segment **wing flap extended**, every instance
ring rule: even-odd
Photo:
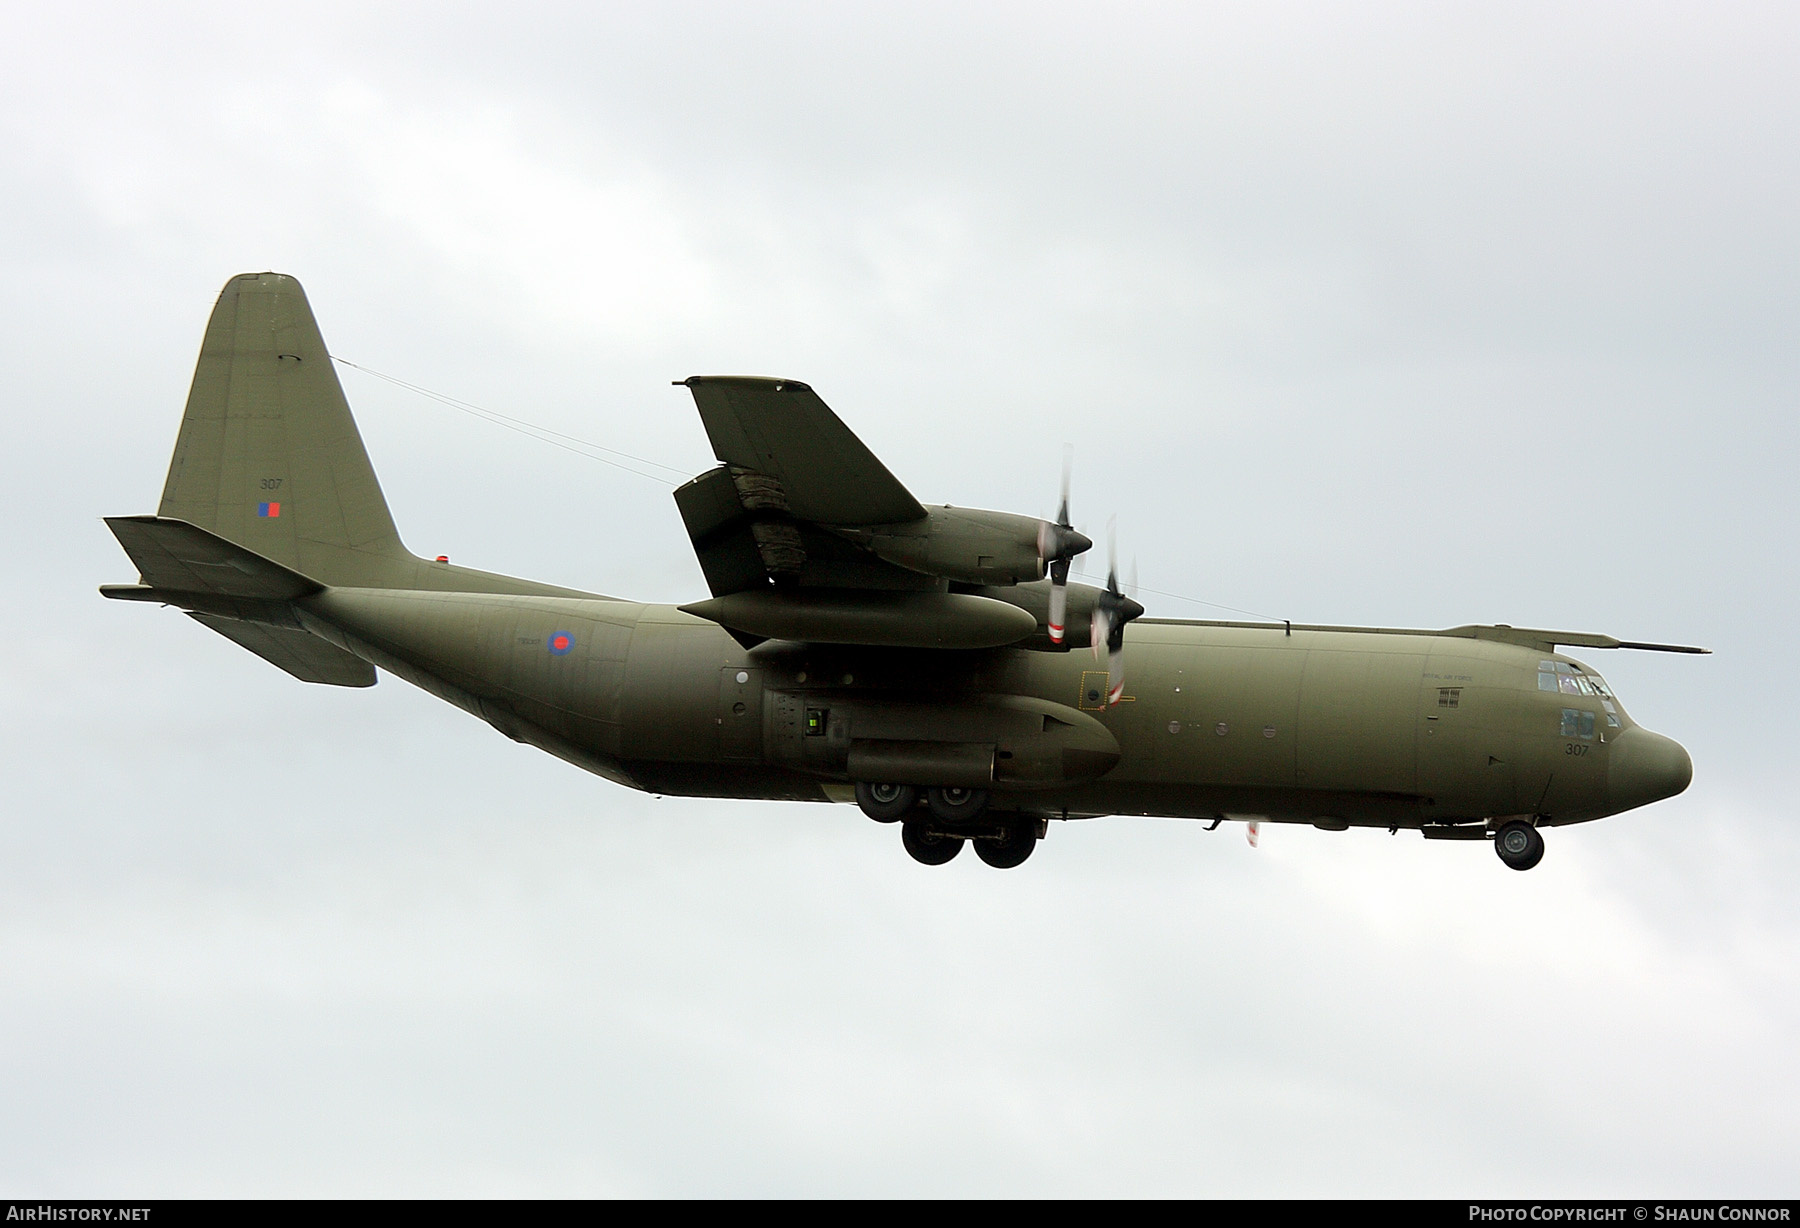
[[[859,526],[911,522],[925,517],[925,509],[808,385],[797,381],[761,378],[696,376],[678,382],[690,389],[717,459],[732,468],[743,506],[786,512],[797,519],[825,525]]]
[[[764,587],[775,578],[805,586],[883,590],[916,590],[936,587],[934,578],[887,562],[833,532],[767,507],[746,508],[741,483],[724,464],[677,488],[674,497],[708,585],[715,597]]]

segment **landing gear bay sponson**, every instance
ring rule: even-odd
[[[1506,865],[1526,870],[1543,856],[1542,828],[1598,819],[1681,792],[1692,771],[1682,747],[1633,723],[1601,677],[1555,649],[1635,647],[1609,637],[1480,625],[1435,632],[1148,619],[1111,577],[1105,589],[1067,583],[1068,561],[1092,544],[1069,526],[1066,492],[1057,521],[918,503],[804,383],[716,376],[687,379],[719,463],[675,493],[712,596],[681,608],[642,604],[423,559],[402,545],[303,292],[291,277],[254,273],[228,283],[209,323],[158,514],[107,520],[140,572],[139,584],[105,586],[107,597],[168,604],[306,682],[367,687],[383,669],[461,707],[506,733],[617,783],[665,794],[849,802],[898,829],[915,860],[941,865],[970,843],[989,866],[1022,864],[1053,820],[1120,814],[1416,829],[1431,838],[1490,839]]]

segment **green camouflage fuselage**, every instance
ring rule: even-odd
[[[741,376],[686,379],[719,463],[674,492],[711,597],[680,608],[634,603],[415,557],[402,543],[305,296],[293,278],[265,272],[232,278],[211,314],[157,514],[107,519],[139,573],[138,583],[103,586],[108,598],[167,604],[305,682],[360,688],[384,669],[467,709],[505,733],[623,784],[663,794],[856,802],[873,818],[901,822],[909,853],[937,865],[967,838],[992,865],[1018,865],[1049,819],[1128,814],[1418,828],[1428,835],[1495,839],[1507,864],[1528,869],[1542,853],[1536,826],[1589,821],[1681,792],[1692,767],[1679,745],[1630,723],[1600,678],[1554,649],[1638,647],[1605,636],[1470,625],[1441,632],[1152,620],[1118,591],[1065,583],[1069,558],[1092,543],[1059,521],[919,503],[806,384]],[[1108,647],[1106,661],[1083,651],[1091,638]],[[968,827],[989,803],[999,819]]]
[[[979,721],[998,697],[1028,697],[1103,727],[1118,747],[1116,765],[1094,781],[997,783],[995,806],[1069,817],[1118,813],[1194,818],[1257,817],[1314,823],[1409,827],[1533,813],[1553,824],[1595,819],[1641,803],[1628,779],[1608,780],[1613,761],[1658,737],[1628,722],[1609,730],[1598,697],[1542,692],[1537,681],[1545,654],[1512,644],[1448,637],[1141,621],[1128,648],[1131,680],[1124,703],[1103,706],[1104,673],[1085,651],[1059,654],[1013,649],[944,652],[775,644],[747,651],[717,626],[668,607],[614,600],[335,588],[299,603],[308,629],[481,716],[508,733],[621,783],[663,794],[848,801],[850,748],[902,712],[927,708],[940,731],[959,713]],[[998,728],[990,738],[1002,761],[1027,752],[1033,733]],[[1590,736],[1561,736],[1564,711],[1591,712]],[[567,649],[552,652],[552,636],[566,637]]]

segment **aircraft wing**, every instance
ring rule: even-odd
[[[904,647],[976,647],[1021,642],[1033,636],[1049,596],[1014,591],[1045,576],[1046,523],[1036,518],[950,506],[923,506],[805,383],[785,379],[695,376],[676,383],[690,389],[719,464],[673,492],[714,600],[680,607],[721,625],[748,646],[767,638]]]
[[[680,382],[691,390],[717,459],[736,470],[745,500],[790,513],[796,520],[835,526],[887,525],[924,519],[926,510],[805,383],[767,378],[694,376]]]

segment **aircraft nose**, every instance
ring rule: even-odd
[[[1635,727],[1626,731],[1612,743],[1608,774],[1609,796],[1616,813],[1677,795],[1687,788],[1692,778],[1692,762],[1685,749],[1673,740],[1640,727]]]

